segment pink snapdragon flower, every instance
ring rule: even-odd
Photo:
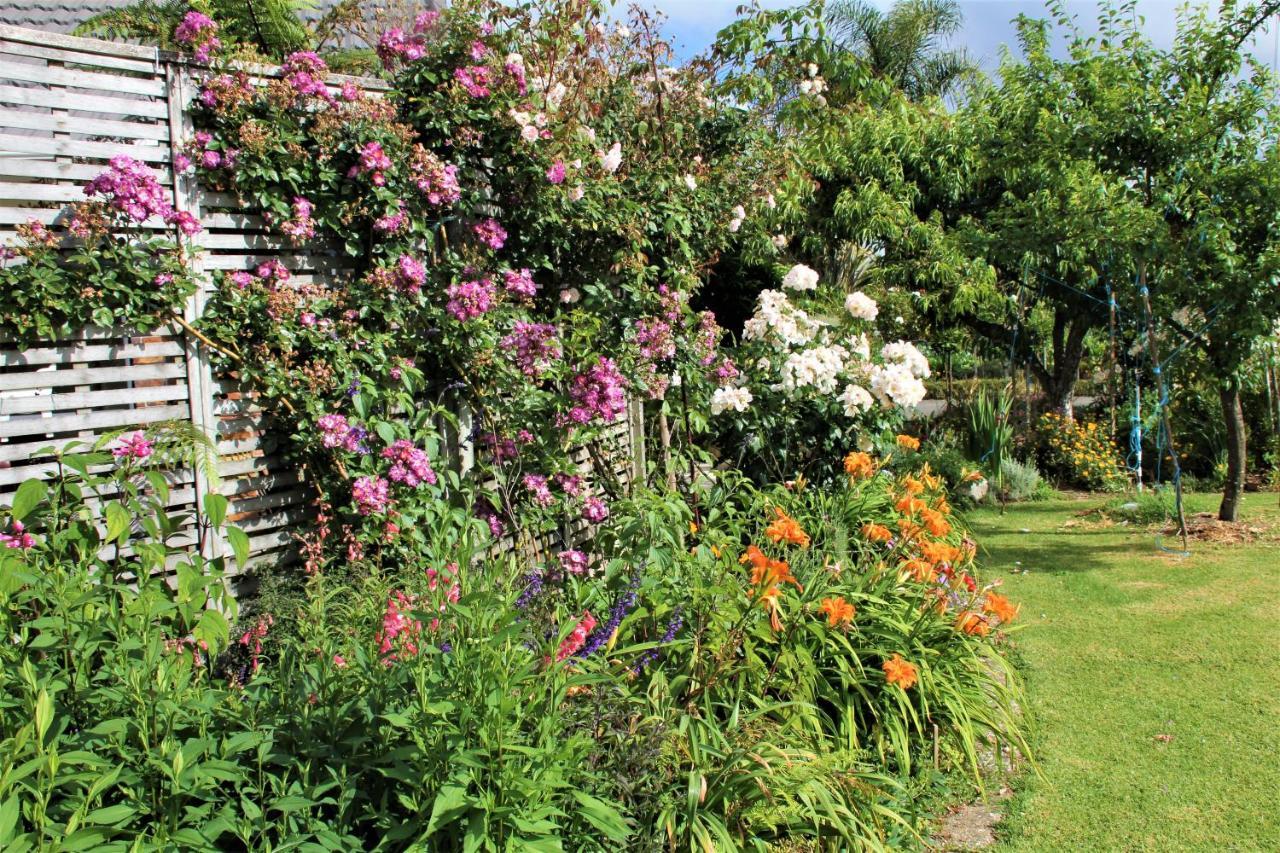
[[[561,662],[577,653],[586,643],[587,638],[596,626],[597,621],[588,611],[584,611],[583,616],[570,634],[560,645],[556,654],[556,661]]]
[[[402,439],[396,441],[382,451],[382,458],[393,460],[393,464],[388,473],[390,480],[415,488],[423,483],[435,485],[438,477],[432,468],[427,452]]]
[[[113,456],[118,459],[125,459],[140,460],[150,457],[154,451],[154,444],[147,438],[143,432],[139,431],[121,439],[121,443],[112,449]]]
[[[422,629],[422,623],[411,615],[416,603],[416,597],[397,590],[389,597],[382,620],[382,629],[375,638],[379,645],[379,650],[387,663],[396,660],[401,654],[412,656],[418,653],[418,642]]]
[[[21,521],[12,521],[9,533],[0,533],[0,544],[9,549],[28,550],[34,547],[36,542],[33,536],[27,532]]]

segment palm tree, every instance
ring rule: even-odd
[[[944,44],[961,30],[963,19],[957,0],[899,0],[887,11],[882,11],[865,0],[837,0],[828,6],[827,21],[832,38],[837,45],[864,60],[873,72],[890,81],[914,101],[957,94],[980,76],[978,66],[964,49],[945,49]]]

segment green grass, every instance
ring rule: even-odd
[[[973,513],[970,521],[984,550],[988,577],[1002,578],[1006,595],[1022,603],[1021,628],[1013,641],[1024,664],[1035,727],[1036,757],[1043,776],[1023,775],[1000,831],[1000,851],[1280,850],[1280,544],[1275,540],[1233,545],[1192,542],[1192,556],[1182,559],[1158,551],[1150,529],[1100,524],[1075,518],[1076,512],[1105,504],[1105,499],[1056,498],[1052,501]],[[1248,522],[1277,525],[1276,495],[1249,495],[1242,516]],[[1189,496],[1188,511],[1216,509],[1214,495]]]

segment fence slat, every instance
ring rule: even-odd
[[[132,98],[123,98],[73,93],[58,89],[43,89],[4,85],[0,85],[0,102],[18,105],[96,113],[111,117],[128,116],[140,116],[161,119],[167,115],[167,106],[163,101]]]

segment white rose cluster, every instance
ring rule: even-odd
[[[869,369],[870,391],[886,407],[897,406],[903,408],[913,408],[923,400],[927,393],[924,385],[919,378],[912,374],[911,370],[902,364],[893,362],[883,365],[874,365]]]
[[[716,389],[713,393],[710,406],[712,416],[718,415],[726,411],[731,410],[741,413],[747,411],[754,397],[747,387],[727,387]]]
[[[780,369],[782,390],[789,392],[794,392],[801,389],[811,387],[819,393],[828,394],[834,393],[839,384],[839,376],[844,370],[848,352],[843,346],[818,346],[789,355]]]
[[[861,291],[856,291],[848,295],[843,303],[847,312],[856,319],[868,321],[872,321],[876,319],[879,310],[876,301]]]
[[[604,171],[611,174],[617,172],[621,165],[623,158],[620,143],[615,142],[608,151],[601,151],[597,152],[597,156]]]
[[[816,290],[819,280],[819,274],[811,268],[802,264],[797,264],[790,269],[783,278],[782,288],[798,291]]]
[[[792,346],[802,346],[812,341],[819,329],[819,324],[802,309],[795,307],[784,292],[776,290],[764,290],[759,294],[755,313],[744,325],[744,339],[771,341],[776,348],[783,349]]]
[[[910,342],[900,340],[886,345],[882,348],[880,355],[885,362],[902,365],[915,377],[920,379],[929,378],[931,373],[927,358]]]
[[[848,384],[837,400],[842,403],[846,416],[853,418],[871,409],[875,402],[870,392],[860,385],[854,384]]]

